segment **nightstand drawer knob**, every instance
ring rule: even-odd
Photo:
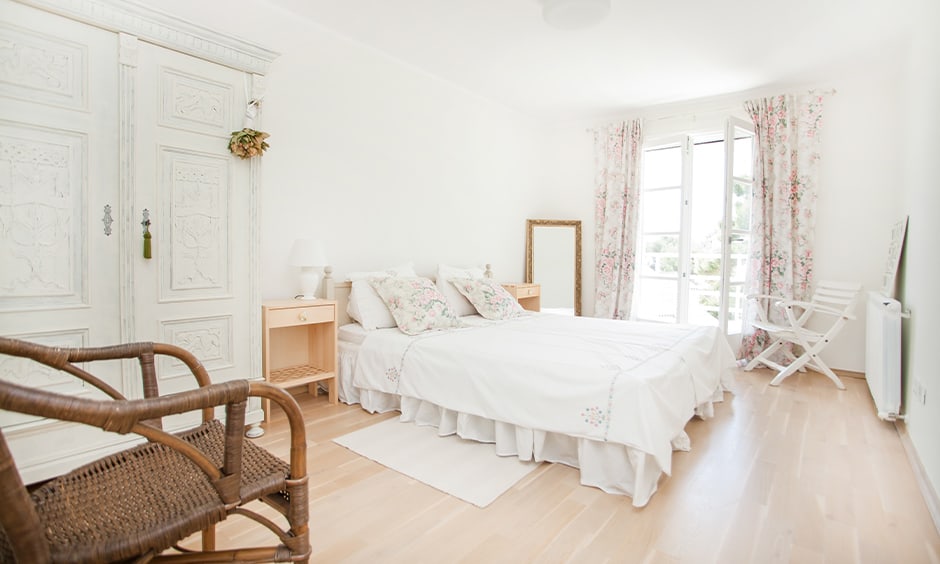
[[[308,320],[307,313],[306,311],[301,311],[299,315],[299,319],[302,321],[306,321]]]

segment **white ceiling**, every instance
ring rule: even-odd
[[[713,96],[772,85],[801,84],[825,79],[827,71],[837,65],[856,64],[897,41],[913,18],[910,9],[918,0],[666,0],[613,0],[609,17],[599,25],[585,30],[559,31],[542,22],[538,0],[267,0],[397,59],[495,101],[541,119],[558,120],[591,118],[658,104]]]

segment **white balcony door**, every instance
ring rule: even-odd
[[[754,187],[754,166],[755,136],[752,124],[736,118],[728,118],[725,132],[725,214],[722,255],[722,307],[720,311],[720,325],[731,338],[733,347],[739,344],[743,328],[743,318],[745,278],[750,244],[751,200]]]
[[[743,122],[729,122],[725,130],[653,140],[644,148],[641,189],[636,292],[634,296],[634,317],[640,320],[719,326],[726,332],[740,332],[740,289],[743,285],[750,203],[752,134]]]

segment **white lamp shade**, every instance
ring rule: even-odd
[[[314,267],[325,266],[328,262],[322,241],[310,239],[298,239],[294,241],[289,258],[289,262],[292,266],[309,267]]]

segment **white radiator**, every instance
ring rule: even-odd
[[[902,314],[900,302],[875,291],[869,291],[867,310],[866,353],[866,377],[879,417],[889,421],[895,420],[900,416],[901,394],[901,320]]]

